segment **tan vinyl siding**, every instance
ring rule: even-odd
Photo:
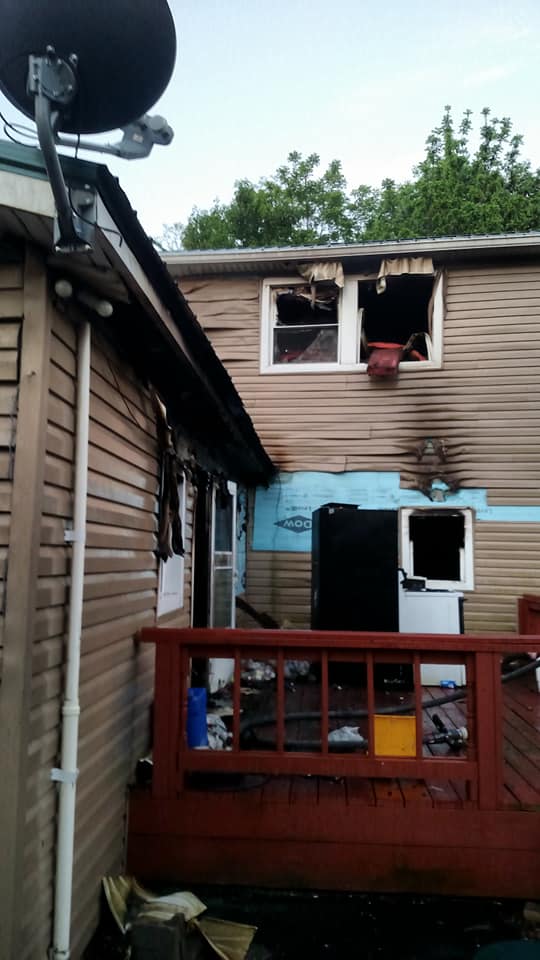
[[[80,689],[81,712],[79,748],[79,774],[77,802],[72,923],[73,949],[76,956],[98,916],[100,877],[122,868],[124,849],[124,810],[127,784],[132,777],[137,757],[147,749],[149,740],[149,707],[153,692],[153,649],[136,644],[135,634],[141,627],[155,622],[157,563],[154,553],[159,475],[159,458],[151,398],[127,365],[115,354],[110,345],[93,335],[92,343],[87,538]]]
[[[270,614],[283,626],[289,626],[299,628],[310,628],[311,592],[311,553],[248,551],[247,559],[247,586],[246,597],[256,610]]]
[[[32,690],[31,741],[29,747],[27,797],[27,819],[30,841],[27,852],[28,865],[25,874],[25,897],[27,905],[22,941],[24,945],[22,958],[44,955],[50,944],[54,885],[54,851],[57,790],[50,778],[50,768],[57,766],[60,737],[61,695],[69,581],[70,549],[64,542],[64,529],[71,523],[74,440],[74,405],[76,374],[76,336],[73,326],[63,317],[55,313],[51,337],[48,406],[41,539],[32,667],[33,679]]]
[[[2,644],[4,613],[5,589],[10,526],[13,462],[17,415],[20,336],[23,312],[23,264],[0,264],[0,680],[2,668]]]
[[[494,630],[513,631],[517,629],[517,599],[524,594],[540,594],[540,524],[526,523],[502,523],[480,522],[474,528],[475,591],[465,594],[465,620],[467,628],[473,631]]]
[[[136,631],[155,622],[159,566],[154,554],[160,465],[153,409],[149,393],[107,342],[92,334],[88,507],[80,691],[81,708],[74,873],[72,956],[77,959],[98,921],[100,878],[123,867],[126,788],[132,778],[137,760],[148,749],[150,732],[149,707],[153,693],[154,649],[136,642]],[[25,889],[27,907],[21,959],[44,955],[50,943],[53,900],[56,788],[50,780],[50,768],[58,764],[63,669],[69,596],[71,549],[64,541],[64,529],[72,526],[76,375],[76,329],[67,316],[56,312],[53,321],[41,541],[33,661],[33,693],[27,789],[27,820],[29,835]],[[183,610],[163,618],[168,623],[189,623],[190,603],[192,490],[187,486],[185,589]]]
[[[179,284],[233,379],[267,451],[283,471],[399,471],[402,486],[416,488],[423,477],[417,450],[425,437],[443,439],[446,452],[445,477],[461,488],[487,488],[488,505],[540,505],[540,267],[537,263],[503,264],[449,267],[447,271],[442,370],[404,370],[395,383],[372,383],[364,372],[292,373],[260,374],[260,292],[263,277],[183,278]],[[539,527],[532,524],[491,524],[475,523],[475,589],[466,602],[466,624],[469,629],[516,629],[516,597],[525,592],[540,592]],[[248,552],[247,597],[254,606],[294,625],[309,626],[310,594],[310,554]],[[511,558],[505,570],[503,543],[511,546]]]

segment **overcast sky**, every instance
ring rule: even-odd
[[[511,116],[515,131],[524,134],[524,156],[540,167],[540,3],[536,0],[408,0],[363,3],[352,0],[170,0],[177,27],[178,57],[175,72],[166,94],[151,112],[164,114],[176,133],[169,148],[155,148],[149,159],[133,162],[104,159],[120,180],[148,233],[158,235],[163,224],[185,220],[193,206],[208,207],[216,197],[229,201],[236,178],[256,179],[272,173],[292,149],[320,154],[323,166],[334,158],[341,159],[350,188],[362,183],[377,184],[385,177],[404,180],[423,155],[425,139],[450,103],[457,119],[468,106],[478,115],[483,106],[490,106],[495,116]],[[16,113],[0,98],[2,108],[13,119]]]

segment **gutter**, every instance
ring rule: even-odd
[[[52,960],[68,960],[70,953],[70,941],[76,794],[79,718],[80,714],[79,691],[87,507],[91,332],[89,321],[83,320],[79,329],[78,342],[77,395],[77,417],[75,463],[73,529],[65,532],[65,540],[73,543],[65,685],[62,711],[61,762],[60,768],[51,770],[51,778],[59,783],[59,801],[57,829],[56,869]]]
[[[163,258],[174,276],[197,275],[197,268],[231,267],[235,272],[251,272],[268,265],[301,260],[312,261],[326,260],[330,258],[357,259],[395,255],[406,256],[454,254],[475,255],[486,253],[537,253],[540,249],[540,231],[525,233],[394,240],[348,244],[339,243],[298,247],[241,248],[220,250],[184,251],[163,254]]]

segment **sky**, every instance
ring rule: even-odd
[[[540,3],[536,0],[408,0],[387,0],[383,3],[341,0],[169,0],[177,30],[178,54],[174,74],[163,97],[150,112],[164,115],[176,134],[170,147],[155,147],[148,159],[131,162],[102,157],[122,185],[147,232],[158,237],[164,223],[185,222],[194,205],[204,210],[216,199],[230,201],[237,178],[258,179],[272,174],[292,150],[321,155],[321,171],[333,159],[340,159],[350,188],[363,184],[378,185],[383,178],[408,179],[415,163],[422,159],[426,137],[440,121],[446,104],[451,105],[457,121],[468,107],[478,121],[482,107],[489,106],[496,117],[510,116],[514,131],[524,136],[523,156],[540,168]],[[21,117],[0,95],[0,108],[12,121]],[[80,154],[97,161],[99,154]]]

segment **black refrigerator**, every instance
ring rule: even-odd
[[[326,504],[313,513],[312,536],[312,604],[311,629],[395,632],[399,631],[398,594],[398,510],[366,510],[347,504]]]

